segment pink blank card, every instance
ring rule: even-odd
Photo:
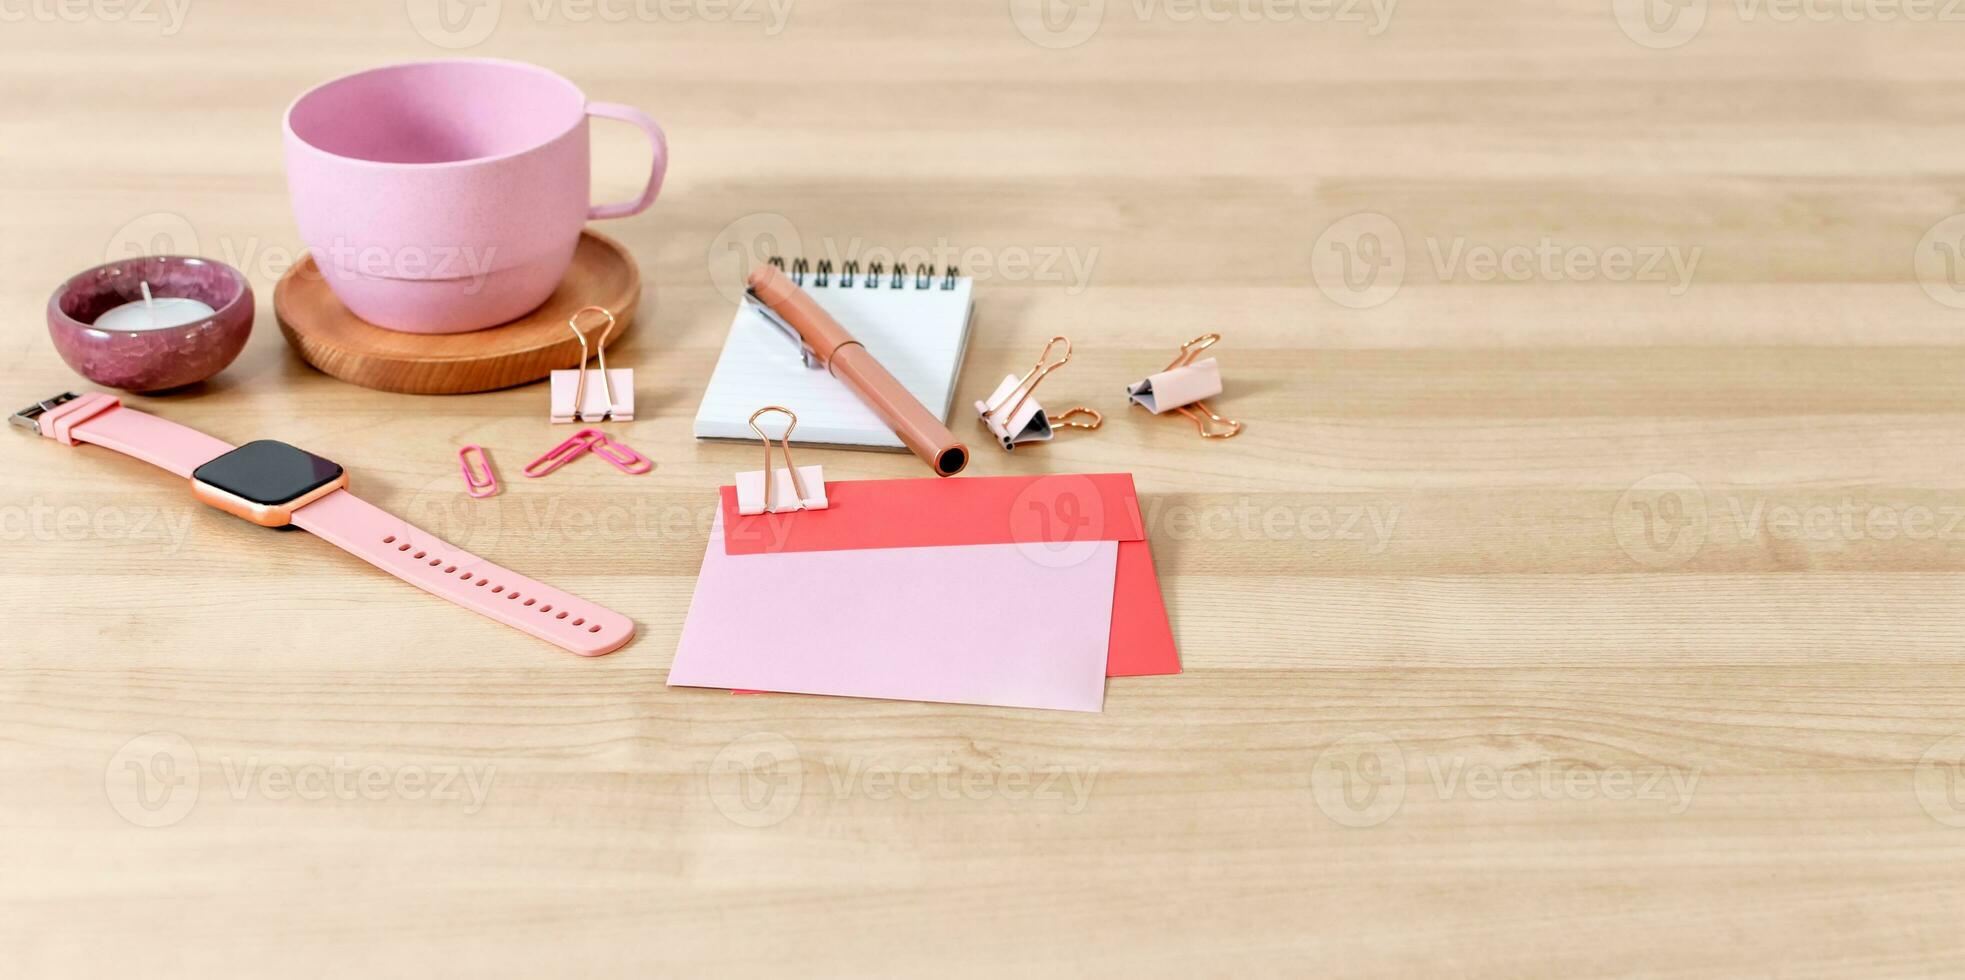
[[[728,554],[721,514],[712,528],[699,580],[669,676],[672,685],[1086,711],[1101,710],[1113,617],[1117,540],[1083,542],[1070,562],[1034,561],[1029,546],[1015,543]]]

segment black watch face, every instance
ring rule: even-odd
[[[342,467],[331,461],[276,440],[258,440],[243,445],[198,467],[193,474],[194,479],[256,504],[271,505],[285,503],[335,480],[342,474]]]

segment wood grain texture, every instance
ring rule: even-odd
[[[274,312],[280,331],[305,362],[338,379],[377,390],[411,394],[464,394],[494,390],[544,379],[554,370],[574,367],[582,356],[581,343],[568,329],[569,317],[588,306],[602,306],[615,316],[611,331],[597,311],[583,325],[595,347],[611,347],[633,327],[641,292],[638,265],[627,250],[608,236],[590,231],[582,235],[566,278],[541,306],[515,321],[491,329],[460,334],[417,334],[380,328],[355,316],[336,297],[311,256],[300,259],[274,286]]]
[[[1965,280],[1943,264],[1965,210],[1965,24],[1930,16],[1781,18],[1775,4],[1691,3],[1703,26],[1675,47],[1623,2],[1338,4],[1057,4],[853,2],[460,4],[195,0],[172,29],[169,5],[31,7],[0,26],[2,407],[78,385],[45,340],[40,309],[56,282],[107,257],[170,247],[243,267],[267,310],[240,360],[200,389],[130,402],[234,441],[277,436],[346,463],[361,494],[478,553],[636,617],[640,636],[615,656],[583,662],[417,593],[314,539],[251,527],[192,503],[179,482],[114,455],[1,435],[0,946],[19,975],[1084,975],[1957,975],[1965,950]],[[1134,471],[1186,673],[1112,681],[1101,716],[666,689],[719,483],[755,461],[750,447],[691,442],[688,426],[730,319],[737,271],[769,253],[957,262],[978,278],[976,332],[955,401],[967,405],[1060,332],[1077,345],[1046,397],[1106,411],[1105,429],[972,464],[977,474]],[[637,369],[637,417],[617,434],[657,462],[646,477],[577,466],[528,482],[516,468],[551,444],[543,385],[447,399],[368,391],[319,374],[287,349],[266,300],[299,251],[280,171],[279,113],[307,85],[376,63],[463,54],[534,60],[663,121],[675,155],[664,195],[646,215],[601,226],[641,262],[641,323],[609,363]],[[1185,422],[1125,409],[1122,390],[1204,330],[1222,331],[1223,412],[1250,424],[1233,442],[1202,443]],[[618,200],[639,186],[647,151],[628,127],[595,126],[595,197]],[[488,446],[508,490],[488,502],[465,498],[453,454],[466,441]],[[836,477],[917,477],[911,456],[813,451]]]

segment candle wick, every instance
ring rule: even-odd
[[[141,281],[140,286],[144,301],[145,308],[154,306],[151,290],[147,281]]]

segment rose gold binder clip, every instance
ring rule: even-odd
[[[1063,336],[1054,336],[1047,344],[1035,365],[1022,378],[1007,374],[989,398],[975,403],[981,423],[1008,452],[1018,444],[1050,440],[1059,428],[1099,429],[1104,418],[1097,410],[1083,406],[1074,407],[1055,416],[1048,415],[1034,396],[1034,392],[1048,375],[1068,362],[1072,355],[1071,341]],[[1064,349],[1056,361],[1050,360],[1053,349],[1061,344]]]
[[[764,470],[737,473],[735,477],[739,514],[743,515],[829,509],[823,467],[819,465],[797,466],[792,460],[789,438],[797,423],[797,417],[790,409],[779,406],[766,406],[753,413],[749,420],[750,427],[758,434],[764,445]],[[758,424],[758,417],[771,412],[781,413],[789,419],[779,441],[785,460],[784,467],[772,469],[772,440]]]
[[[485,498],[497,495],[500,489],[486,452],[479,445],[471,444],[462,447],[459,451],[460,464],[468,494],[474,498]],[[477,468],[474,472],[473,457],[474,452],[477,460]]]
[[[608,438],[597,429],[582,429],[560,444],[525,466],[523,473],[527,478],[540,478],[589,452],[599,456],[623,472],[636,475],[649,472],[654,463],[630,447]]]
[[[1218,362],[1212,357],[1196,361],[1199,354],[1221,340],[1220,333],[1208,333],[1183,344],[1176,356],[1163,371],[1126,387],[1130,401],[1157,415],[1176,410],[1194,422],[1203,439],[1227,439],[1239,434],[1245,426],[1242,422],[1221,417],[1203,399],[1219,395],[1223,389]]]
[[[632,421],[634,404],[633,369],[608,369],[605,363],[605,345],[616,325],[616,319],[610,311],[600,306],[587,306],[575,312],[568,320],[568,327],[580,342],[581,358],[576,370],[553,370],[550,375],[551,403],[550,419],[554,423],[616,421]],[[598,313],[606,318],[606,326],[591,351],[598,364],[598,371],[588,371],[587,366],[590,351],[587,336],[579,326],[582,315]]]

